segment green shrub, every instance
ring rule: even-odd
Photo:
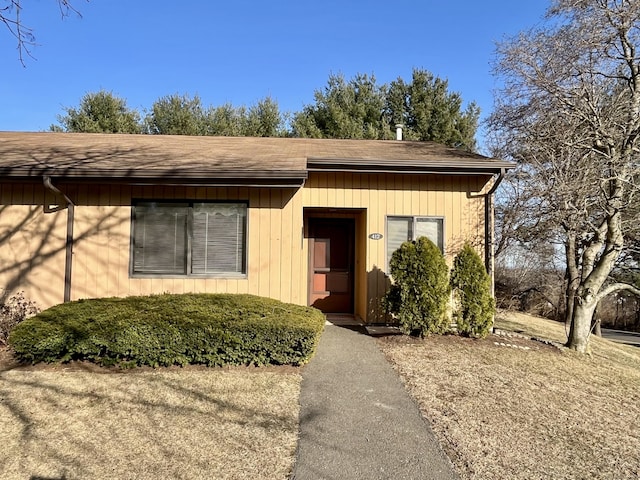
[[[430,333],[443,333],[447,330],[449,322],[447,311],[449,296],[448,268],[442,254],[436,245],[424,236],[413,242],[405,242],[393,253],[390,262],[390,273],[393,279],[393,283],[383,300],[387,310],[399,322],[401,330],[406,334],[422,337]]]
[[[486,337],[492,328],[495,309],[494,299],[491,295],[491,279],[487,273],[480,257],[470,245],[466,244],[461,251],[455,258],[450,281],[454,296],[454,310],[453,315],[457,325],[458,332],[463,336]]]
[[[0,305],[0,346],[6,345],[9,334],[13,328],[28,317],[36,314],[39,310],[35,302],[29,300],[25,297],[23,292],[18,292],[6,298]]]
[[[136,366],[141,365],[157,366],[203,364],[211,366],[230,365],[304,364],[312,356],[324,326],[324,315],[318,310],[250,295],[212,294],[195,294],[173,295],[166,294],[153,296],[83,300],[54,306],[23,322],[11,332],[9,342],[19,359],[30,362],[51,361],[89,360],[104,365]]]

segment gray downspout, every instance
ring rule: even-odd
[[[491,294],[493,298],[495,293],[494,280],[494,260],[493,262],[494,251],[493,247],[494,243],[493,202],[493,195],[487,194],[485,197],[484,205],[485,229],[485,267],[491,279]]]
[[[494,184],[486,195],[485,200],[485,260],[487,271],[491,278],[491,293],[493,297],[495,295],[494,272],[494,205],[493,196],[495,192],[504,178],[506,170],[502,168],[500,173]]]
[[[495,293],[494,280],[494,263],[493,240],[494,233],[493,224],[493,212],[494,208],[493,199],[493,195],[506,175],[506,169],[502,168],[497,178],[489,191],[483,194],[469,194],[470,197],[484,197],[484,223],[485,237],[484,241],[485,251],[485,267],[491,278],[491,291],[492,297]]]
[[[484,197],[484,203],[485,253],[485,267],[491,279],[491,296],[495,299],[495,286],[494,263],[493,238],[494,233],[493,228],[493,195],[504,178],[506,171],[505,167],[501,169],[497,179],[487,193],[470,193],[469,197],[473,198]],[[495,327],[495,314],[491,324]]]
[[[64,302],[69,302],[71,299],[71,284],[72,266],[73,244],[73,235],[74,223],[75,205],[67,195],[62,192],[52,184],[50,177],[44,175],[43,180],[45,188],[55,194],[63,197],[66,203],[67,209],[67,225],[65,247],[65,268],[64,291]]]

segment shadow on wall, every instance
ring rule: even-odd
[[[64,286],[67,224],[67,210],[63,209],[50,213],[45,213],[45,205],[50,204],[47,194],[41,191],[32,200],[18,199],[19,195],[14,195],[11,201],[0,206],[0,303],[17,291],[24,291],[28,298],[35,301],[42,307],[63,301]],[[115,218],[110,211],[97,208],[92,220],[81,225],[75,224],[73,239],[74,245],[90,239],[100,232],[116,232],[121,224],[129,219]],[[107,258],[96,253],[94,261],[107,274]],[[34,190],[42,187],[35,185]]]
[[[57,276],[56,266],[50,265],[50,261],[60,254],[64,255],[65,244],[64,233],[64,222],[59,222],[57,214],[45,215],[42,205],[19,205],[13,203],[0,205],[0,287],[3,289],[0,294],[0,302],[4,302],[7,297],[19,290],[28,290],[36,285],[30,283],[32,273],[40,269],[40,276]],[[64,287],[63,283],[60,288],[60,296]],[[27,298],[31,296],[27,291]]]
[[[471,237],[463,237],[457,236],[452,238],[446,249],[447,254],[445,257],[448,261],[452,261],[462,250],[465,244],[468,243],[473,247],[484,261],[485,252],[484,249],[484,239],[478,235]]]
[[[382,323],[384,324],[393,323],[391,317],[386,314],[382,301],[383,296],[387,292],[391,285],[391,281],[385,272],[376,266],[372,270],[367,273],[367,290],[368,294],[367,303],[367,323]]]

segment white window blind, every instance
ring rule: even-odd
[[[443,252],[443,219],[439,218],[419,217],[415,217],[415,231],[414,240],[422,236],[426,237],[430,240]]]
[[[412,239],[413,221],[412,217],[388,217],[387,222],[387,266],[394,251],[398,249],[404,242]]]
[[[228,272],[239,273],[244,272],[246,208],[244,205],[230,204],[212,204],[200,203],[193,206],[192,272],[199,274]]]

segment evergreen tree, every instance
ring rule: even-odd
[[[206,122],[207,128],[207,134],[218,136],[241,136],[244,128],[242,124],[242,120],[245,114],[238,112],[244,108],[239,109],[234,107],[229,103],[226,104],[208,109]]]
[[[170,95],[162,98],[155,102],[151,112],[146,118],[147,132],[154,134],[179,135],[245,136],[265,137],[282,135],[283,118],[279,111],[277,102],[267,97],[248,108],[244,107],[234,107],[230,104],[214,107],[205,108],[197,95],[192,98],[187,95]]]
[[[94,93],[88,93],[82,97],[79,108],[66,108],[66,114],[58,116],[59,125],[52,125],[49,130],[79,133],[140,133],[142,129],[140,122],[140,116],[138,112],[127,107],[126,101],[105,90],[101,90]]]
[[[151,112],[146,119],[147,131],[152,134],[171,135],[205,135],[207,132],[206,123],[207,116],[200,99],[197,95],[192,98],[186,94],[182,95],[175,94],[163,97],[154,102]]]
[[[488,335],[493,325],[493,316],[495,312],[495,304],[491,292],[491,280],[485,269],[481,259],[477,252],[467,243],[455,258],[450,280],[454,295],[454,309],[453,316],[457,324],[458,332],[465,336],[484,337]]]
[[[387,310],[397,319],[404,334],[423,337],[431,333],[443,333],[447,330],[449,322],[447,311],[449,292],[448,268],[440,249],[426,237],[421,237],[414,241],[404,242],[392,255],[390,262],[390,272],[393,279],[393,284],[383,300]]]
[[[451,93],[448,89],[448,81],[441,79],[423,69],[414,69],[411,83],[406,83],[401,77],[390,83],[386,98],[386,115],[390,124],[394,125],[399,123],[405,125],[404,135],[407,140],[432,141],[472,151],[476,148],[475,136],[480,112],[475,102],[470,104],[462,111],[462,97],[457,93]]]
[[[475,136],[480,112],[476,104],[471,102],[463,111],[461,95],[448,91],[448,82],[439,78],[424,70],[414,69],[411,82],[407,83],[400,77],[389,85],[378,85],[373,75],[359,74],[347,81],[343,75],[331,75],[325,88],[314,92],[315,103],[305,106],[302,111],[294,115],[292,123],[292,134],[299,137],[367,139],[395,139],[395,124],[404,125],[404,138],[408,140],[432,141],[472,151],[476,148]]]
[[[292,135],[300,137],[325,138],[364,139],[378,139],[391,138],[391,132],[383,116],[385,97],[384,87],[377,85],[375,77],[364,74],[358,74],[347,82],[342,74],[329,76],[327,86],[322,90],[316,90],[314,94],[315,103],[304,107],[302,111],[294,115],[292,123]]]
[[[242,120],[242,135],[246,136],[261,137],[275,137],[283,135],[283,118],[279,110],[277,102],[270,97],[266,97],[250,107],[248,110],[243,110]]]

